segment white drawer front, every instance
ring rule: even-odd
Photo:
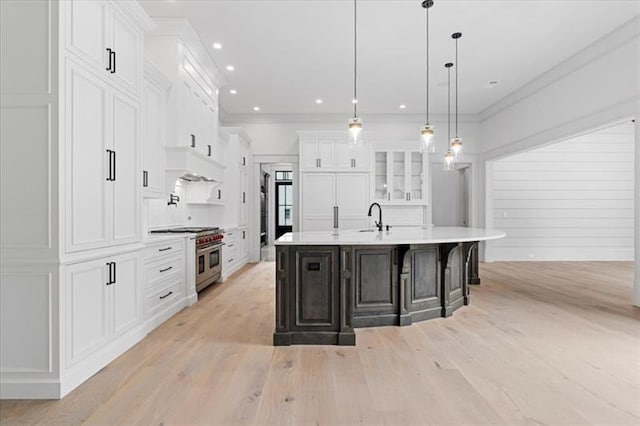
[[[168,277],[176,275],[182,278],[184,273],[185,265],[185,261],[183,256],[180,255],[146,264],[145,269],[145,288],[149,288],[158,282],[167,279]]]
[[[150,316],[160,311],[166,307],[172,304],[179,299],[183,297],[184,291],[184,279],[174,279],[176,280],[167,281],[166,285],[163,285],[160,290],[149,292],[145,295],[144,308],[145,316]]]
[[[159,258],[164,257],[169,255],[180,254],[184,253],[184,240],[180,239],[176,239],[160,243],[155,243],[151,245],[147,245],[144,250],[144,258],[145,262],[149,262]]]

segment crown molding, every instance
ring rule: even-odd
[[[350,115],[348,114],[274,114],[263,113],[243,114],[231,114],[220,108],[219,120],[227,126],[241,125],[249,123],[254,124],[285,123],[344,123],[345,127]],[[381,123],[408,123],[421,125],[424,121],[424,114],[406,114],[390,113],[388,114],[361,114],[361,118],[365,124],[368,122]],[[463,114],[459,116],[459,122],[464,123],[480,123],[480,117],[475,114]],[[432,115],[432,122],[446,122],[447,118],[445,114]]]
[[[478,114],[481,122],[514,105],[576,71],[608,53],[640,38],[640,15],[636,15],[625,23],[596,41],[509,94],[485,109]]]
[[[157,25],[152,18],[151,18],[137,1],[123,0],[112,0],[113,3],[120,9],[127,14],[127,16],[135,22],[135,24],[141,28],[144,33],[151,30]]]
[[[218,88],[228,85],[228,80],[211,56],[205,47],[196,31],[187,18],[171,18],[157,17],[152,19],[155,21],[156,27],[145,35],[146,37],[163,36],[168,36],[179,37],[199,64],[213,81],[214,85]]]

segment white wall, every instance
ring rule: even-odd
[[[507,238],[489,243],[488,256],[494,260],[633,260],[634,232],[634,137],[633,124],[628,122],[622,125],[513,156],[494,162],[493,167],[492,217],[493,226],[506,232]]]

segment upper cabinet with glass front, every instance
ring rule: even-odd
[[[427,183],[425,174],[426,168],[426,160],[418,150],[374,150],[373,157],[374,164],[372,178],[373,200],[380,203],[393,204],[426,204]]]

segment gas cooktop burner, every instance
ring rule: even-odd
[[[176,227],[178,228],[173,228],[161,229],[151,230],[150,233],[193,233],[210,232],[219,230],[219,227]]]

